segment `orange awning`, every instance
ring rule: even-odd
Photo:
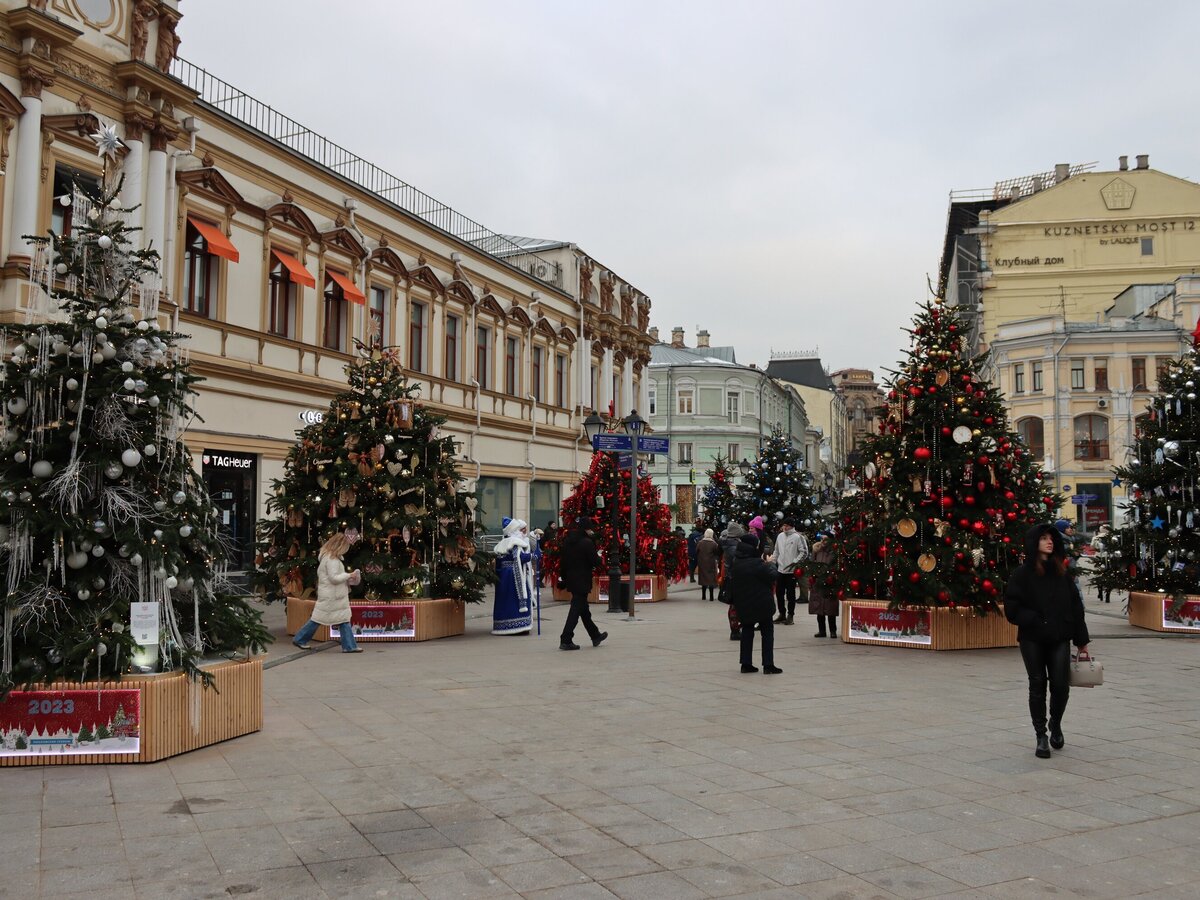
[[[294,257],[280,250],[275,249],[271,251],[284,267],[288,270],[291,281],[298,284],[315,288],[316,284],[315,277]]]
[[[364,293],[359,290],[348,277],[341,274],[328,268],[326,272],[335,283],[341,288],[346,299],[350,301],[365,306],[366,300]]]
[[[224,258],[236,263],[240,261],[240,254],[237,249],[220,229],[202,220],[188,216],[188,222],[197,230],[207,243],[209,252],[214,255]]]

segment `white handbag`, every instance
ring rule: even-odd
[[[1071,659],[1069,678],[1069,684],[1073,687],[1095,687],[1103,684],[1103,664],[1092,657],[1086,649],[1078,651]]]

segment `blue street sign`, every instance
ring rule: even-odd
[[[1085,506],[1099,499],[1098,495],[1086,494],[1079,494],[1071,496],[1070,502],[1075,505]]]
[[[618,452],[618,468],[621,470],[628,470],[632,468],[633,464],[633,452]]]
[[[665,437],[638,436],[637,441],[637,452],[656,454],[669,454],[670,448],[670,439]]]
[[[593,439],[593,449],[599,452],[626,451],[632,451],[633,447],[632,436],[613,433],[599,433]]]

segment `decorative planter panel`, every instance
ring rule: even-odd
[[[1128,622],[1134,626],[1161,632],[1200,634],[1200,596],[1187,595],[1181,608],[1173,612],[1174,601],[1169,595],[1154,593],[1130,592],[1128,604]]]
[[[638,575],[637,580],[637,592],[634,603],[659,602],[667,599],[667,580],[664,576],[652,575]],[[608,604],[607,576],[593,577],[591,590],[588,596],[589,603],[597,603]],[[552,593],[555,601],[568,602],[572,599],[570,593],[554,588]],[[622,583],[628,583],[630,576],[622,576]]]
[[[1003,612],[987,615],[976,615],[968,611],[945,608],[912,608],[889,610],[887,602],[851,598],[841,601],[841,641],[848,643],[857,643],[931,650],[980,649],[1017,646],[1017,629],[1004,618]]]
[[[259,730],[263,720],[262,685],[262,657],[245,660],[224,661],[205,667],[215,685],[207,689],[181,672],[127,676],[118,682],[57,682],[35,691],[14,691],[0,706],[0,766],[131,763],[156,761]]]
[[[357,642],[405,642],[422,641],[464,634],[465,628],[465,603],[447,598],[371,602],[367,601],[351,601],[352,624]],[[316,603],[315,599],[288,597],[287,602],[287,633],[294,636],[310,617]],[[332,640],[329,627],[321,625],[313,636],[314,641]]]

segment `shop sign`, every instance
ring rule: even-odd
[[[230,469],[249,469],[253,467],[256,460],[255,456],[218,451],[205,450],[202,457],[203,465],[207,467]]]
[[[652,599],[653,591],[653,575],[642,575],[635,578],[634,601],[648,601]],[[608,587],[609,581],[608,576],[601,576],[598,580],[598,590],[600,602],[608,602],[609,591]]]
[[[1174,602],[1170,596],[1163,598],[1163,627],[1168,630],[1177,631],[1200,632],[1200,600],[1187,600],[1173,612]]]
[[[42,691],[13,691],[0,705],[0,757],[39,756],[104,755],[123,756],[140,753],[140,690],[103,689],[98,690]]]
[[[415,637],[415,604],[355,603],[351,606],[351,627],[356,639],[391,639],[409,637]],[[333,624],[330,628],[330,639],[338,639],[340,635],[339,626]]]
[[[325,413],[324,411],[312,409],[307,409],[299,412],[298,417],[300,421],[307,425],[316,424],[323,422]]]
[[[849,606],[848,637],[896,644],[931,645],[931,612],[927,609],[890,609],[874,607],[858,606],[851,602]]]

